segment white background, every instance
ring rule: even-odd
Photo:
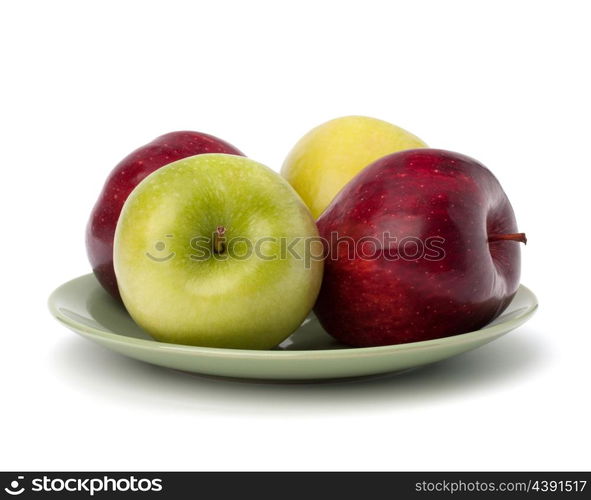
[[[395,2],[391,1],[169,2],[3,2],[0,8],[1,278],[2,289],[0,469],[363,470],[591,469],[589,392],[591,332],[589,325],[590,88],[589,58],[590,40],[588,2]],[[251,157],[278,170],[291,145],[312,126],[347,113],[375,116],[407,128],[432,146],[459,151],[479,159],[496,173],[513,203],[521,230],[528,232],[522,279],[540,297],[540,311],[531,322],[488,346],[446,362],[402,376],[348,383],[288,386],[227,382],[173,372],[126,359],[81,339],[50,318],[45,299],[58,284],[89,271],[83,239],[86,220],[108,172],[127,153],[163,133],[184,128],[208,132],[231,142]]]

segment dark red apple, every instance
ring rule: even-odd
[[[436,149],[418,149],[400,152],[381,158],[363,170],[345,186],[318,220],[320,235],[328,242],[323,285],[314,311],[326,331],[339,340],[353,346],[376,346],[428,340],[463,333],[481,328],[498,316],[509,304],[518,288],[520,273],[520,242],[525,243],[525,234],[518,233],[514,212],[508,199],[495,176],[479,162],[461,154]]]
[[[116,225],[123,205],[131,191],[147,176],[161,167],[182,158],[205,153],[223,153],[244,156],[238,149],[223,140],[207,134],[190,131],[177,131],[160,136],[149,143],[137,149],[122,160],[111,172],[93,209],[87,226],[86,237],[87,253],[94,272],[101,285],[115,298],[120,298],[113,266],[113,242]]]

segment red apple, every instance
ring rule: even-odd
[[[315,312],[326,331],[339,340],[353,346],[376,346],[428,340],[463,333],[481,328],[498,316],[509,304],[518,288],[520,272],[520,242],[525,243],[525,234],[518,233],[513,208],[495,176],[479,162],[464,155],[436,149],[417,149],[400,152],[381,158],[364,169],[345,186],[318,220],[319,233],[325,239],[329,254],[325,261],[325,274]]]
[[[114,298],[120,298],[113,266],[113,242],[116,225],[123,205],[131,191],[147,176],[161,167],[182,158],[205,153],[223,153],[244,156],[240,151],[225,141],[207,134],[190,131],[178,131],[159,136],[151,142],[137,149],[126,157],[112,170],[92,211],[86,232],[86,242],[88,257],[98,281]]]

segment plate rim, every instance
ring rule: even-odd
[[[52,291],[47,302],[50,313],[60,322],[77,333],[82,332],[109,342],[134,346],[132,347],[153,351],[182,353],[210,357],[263,359],[308,358],[343,358],[389,354],[397,352],[425,349],[437,346],[459,344],[469,341],[477,335],[486,338],[494,337],[498,333],[511,331],[527,321],[534,315],[540,305],[536,295],[527,286],[520,284],[518,289],[528,294],[532,302],[523,313],[509,320],[493,325],[486,326],[481,329],[442,338],[409,343],[369,347],[353,347],[346,349],[290,350],[279,351],[275,350],[264,350],[219,348],[167,343],[151,339],[142,339],[126,336],[122,334],[104,331],[75,321],[61,312],[56,302],[61,290],[75,282],[94,277],[93,273],[88,273],[72,279],[62,284]]]

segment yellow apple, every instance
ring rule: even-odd
[[[313,129],[298,141],[285,160],[281,172],[302,198],[316,218],[321,214],[344,185],[365,167],[383,156],[403,150],[426,147],[425,143],[416,136],[397,126],[378,119],[361,116],[348,116],[329,121]]]

